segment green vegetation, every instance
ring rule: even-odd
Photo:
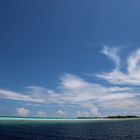
[[[116,115],[118,116],[114,116],[100,117],[78,117],[78,119],[121,119],[134,118],[140,118],[139,116],[131,115],[124,116],[120,115]]]
[[[131,115],[123,116],[120,115],[116,116],[109,116],[105,118],[121,118],[119,119],[124,118],[140,118],[139,116]]]

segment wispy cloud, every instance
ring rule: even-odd
[[[131,53],[129,57],[128,57],[126,61],[127,63],[127,72],[125,73],[118,69],[118,67],[114,69],[110,72],[109,73],[105,72],[101,73],[102,74],[97,74],[97,77],[101,78],[108,81],[109,82],[113,84],[118,84],[133,85],[140,85],[140,49],[137,49],[137,50]],[[116,58],[119,58],[119,55],[118,57],[116,53]],[[116,60],[115,63],[116,65],[116,61],[118,63]]]
[[[122,111],[127,111],[131,112],[138,111],[140,110],[140,103],[138,99],[136,98],[127,98],[123,99],[125,98],[120,98],[119,100],[113,99],[108,101],[107,99],[107,101],[103,101],[99,103],[99,106],[108,110],[112,109],[116,110],[115,109],[121,110],[120,111],[124,110]]]
[[[23,94],[25,93],[19,93],[4,89],[0,89],[0,98],[8,99],[13,100],[27,101],[34,102],[38,102],[39,103],[44,102],[43,98],[39,99],[40,98],[35,98],[35,97],[28,95]]]
[[[112,109],[113,107],[117,108],[117,103],[119,110],[122,107],[123,110],[125,106],[126,107],[128,108],[129,104],[132,105],[132,103],[138,104],[137,97],[139,96],[139,92],[134,91],[134,89],[129,87],[120,87],[116,86],[106,87],[100,84],[92,83],[87,81],[83,79],[78,76],[70,74],[65,74],[60,78],[60,82],[58,87],[56,89],[52,90],[42,87],[35,86],[29,87],[27,87],[27,90],[22,93],[18,93],[13,91],[5,90],[0,89],[0,97],[4,99],[17,100],[23,101],[26,102],[31,102],[41,104],[49,104],[66,105],[67,110],[71,105],[75,105],[82,109],[86,109],[88,113],[88,115],[92,115],[99,116],[100,114],[100,108],[106,108],[110,109],[109,105],[107,105],[113,101],[117,102],[115,106],[112,105]],[[123,99],[124,103],[125,104],[120,104],[119,100]],[[41,111],[39,114],[43,114]]]
[[[121,62],[119,55],[118,54],[119,51],[118,48],[114,47],[109,47],[105,45],[102,51],[101,52],[108,57],[115,63],[116,68],[117,70],[120,66]]]

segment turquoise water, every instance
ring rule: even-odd
[[[70,121],[79,122],[85,122],[90,121],[90,122],[105,121],[117,121],[117,120],[119,121],[124,120],[122,121],[129,120],[136,120],[140,118],[133,118],[135,119],[129,118],[131,119],[127,118],[129,119],[110,119],[106,118],[105,120],[105,118],[101,118],[97,119],[98,118],[94,119],[84,119],[70,118],[38,118],[34,117],[30,118],[26,117],[0,117],[0,122],[7,121],[14,121],[12,122],[17,121],[32,121],[39,122],[44,121],[42,122],[47,122],[51,121],[51,122],[55,121],[54,122],[58,121],[62,122],[60,121],[72,122]]]

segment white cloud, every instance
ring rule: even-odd
[[[108,87],[103,86],[100,84],[89,82],[75,75],[69,74],[65,74],[61,79],[59,86],[54,90],[47,89],[42,87],[35,86],[29,87],[26,89],[28,90],[23,93],[17,93],[12,91],[0,89],[0,97],[4,99],[16,100],[25,101],[28,103],[49,104],[63,105],[67,108],[64,109],[68,109],[72,104],[72,106],[74,105],[78,107],[79,108],[88,110],[84,114],[95,116],[99,116],[101,112],[100,111],[101,108],[110,108],[108,104],[112,102],[113,100],[116,102],[116,106],[117,106],[117,102],[120,109],[122,105],[122,109],[126,108],[136,101],[136,105],[138,103],[135,99],[139,96],[139,92],[134,90],[133,88],[123,86],[123,87],[114,86]],[[64,111],[60,110],[59,109],[58,114],[65,115]],[[120,100],[122,99],[124,100],[124,104],[119,104],[119,100]],[[42,112],[38,113],[38,116],[40,113],[40,116],[44,116],[47,115]]]
[[[125,93],[121,93],[117,92],[118,93],[110,94],[106,95],[99,99],[98,101],[105,101],[118,100],[119,101],[121,99],[125,100],[126,99],[134,98],[138,96],[140,96],[137,92],[137,94],[132,93],[128,93],[130,94],[123,92]]]
[[[135,72],[139,72],[140,74],[139,70],[140,72],[140,49],[137,50],[130,55],[128,59],[128,72],[133,74]]]
[[[61,92],[63,92],[65,93],[60,95],[62,95],[61,100],[65,99],[63,100],[66,101],[70,101],[74,103],[79,102],[83,102],[96,99],[103,98],[107,95],[111,95],[115,92],[126,91],[130,91],[133,89],[126,87],[105,87],[99,84],[91,83],[88,82],[74,75],[70,74],[66,74],[66,76],[65,74],[63,78],[64,80],[63,82],[62,80],[63,86],[61,86]],[[69,81],[68,83],[73,83],[73,81],[79,83],[79,85],[83,85],[79,87],[78,85],[77,89],[74,84],[74,89],[72,86],[71,88],[64,85],[67,85],[67,80],[68,81]]]
[[[56,113],[57,116],[60,117],[66,117],[67,115],[63,110],[59,109]]]
[[[127,111],[132,111],[130,112],[137,110],[135,111],[139,111],[140,109],[140,103],[138,99],[134,98],[128,98],[126,99],[122,98],[121,100],[121,98],[118,100],[114,99],[107,101],[103,101],[99,103],[99,106],[108,110],[113,109],[115,109]]]
[[[119,69],[120,63],[120,57],[118,55],[118,48],[114,47],[112,47],[104,46],[103,51],[102,49],[102,53],[109,57],[115,64],[117,69],[118,67]]]
[[[11,91],[10,90],[0,89],[0,98],[3,98],[13,100],[27,101],[34,102],[44,102],[44,100],[43,99],[33,98],[33,97],[28,95],[24,95],[24,94]]]
[[[63,87],[67,89],[74,89],[72,90],[83,88],[88,85],[87,84],[83,79],[82,79],[74,75],[70,74],[66,73],[68,74],[66,74],[61,78],[61,82],[62,86]]]
[[[37,116],[40,117],[47,117],[47,112],[45,112],[40,110],[37,112]]]
[[[62,80],[63,86],[62,85],[60,89],[66,93],[62,95],[64,96],[60,98],[65,104],[65,100],[66,102],[77,103],[81,108],[85,108],[88,110],[84,112],[80,112],[82,115],[87,116],[99,116],[101,115],[98,110],[99,110],[99,107],[109,109],[108,103],[113,101],[113,99],[116,103],[116,108],[118,103],[118,107],[120,110],[125,108],[126,107],[127,109],[136,101],[137,106],[138,104],[139,103],[134,99],[137,98],[139,96],[139,92],[132,93],[134,92],[134,89],[129,87],[116,87],[118,86],[112,87],[105,87],[99,84],[91,83],[88,82],[74,75],[72,75],[68,74],[70,75],[66,75],[61,79],[66,79],[63,81]],[[82,85],[80,88],[74,85],[74,88],[65,86],[63,85],[67,85],[68,84],[63,82],[66,81],[65,82],[69,81],[69,83],[72,83],[73,79],[75,81],[77,81],[78,85]],[[119,104],[119,101],[123,99],[123,103],[125,104]],[[96,105],[93,103],[96,102]],[[102,104],[102,107],[101,105],[99,104]],[[104,104],[105,107],[103,107]],[[129,99],[129,103],[128,101]]]
[[[102,74],[97,74],[97,77],[101,78],[108,81],[109,82],[113,84],[119,84],[134,85],[140,85],[140,49],[137,49],[137,50],[130,54],[130,55],[127,59],[127,72],[125,73],[119,70],[119,68],[116,68],[114,69],[110,72],[109,73],[105,72],[101,73]],[[119,56],[118,57],[119,59]]]
[[[66,74],[61,78],[61,82],[57,92],[41,87],[28,87],[29,90],[24,93],[27,95],[23,95],[23,93],[17,93],[12,91],[0,89],[0,97],[5,99],[16,100],[24,101],[29,102],[34,102],[46,104],[56,103],[57,104],[68,104],[66,103],[72,104],[79,103],[87,101],[101,99],[101,98],[105,98],[105,96],[111,96],[116,92],[122,92],[120,91],[127,92],[125,91],[129,92],[133,90],[132,89],[127,87],[105,87],[99,84],[91,83],[90,83],[75,75],[70,74]],[[74,84],[70,86],[67,85],[74,82],[74,83],[78,83],[78,87]],[[129,97],[129,93],[128,93],[124,95]]]
[[[28,117],[30,115],[30,111],[29,110],[22,107],[18,108],[16,110],[18,116]]]
[[[84,102],[80,105],[84,108],[89,109],[89,111],[85,113],[85,115],[92,116],[101,116],[101,115],[98,110],[98,109],[93,103],[89,102]]]
[[[76,117],[91,117],[91,116],[90,112],[86,111],[77,111],[76,113]]]

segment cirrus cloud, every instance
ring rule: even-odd
[[[129,57],[128,57],[126,61],[127,63],[127,72],[125,73],[121,71],[120,71],[119,67],[121,60],[120,62],[120,58],[117,53],[117,52],[114,51],[109,49],[109,47],[105,47],[106,53],[102,53],[108,56],[114,61],[116,65],[115,70],[114,68],[111,72],[107,73],[109,72],[104,72],[100,74],[97,74],[96,76],[105,80],[113,84],[117,84],[130,85],[140,85],[140,49],[138,49],[131,53]]]
[[[109,58],[115,63],[115,68],[110,72],[104,72],[96,75],[96,76],[105,80],[111,83],[110,87],[102,84],[87,81],[79,76],[74,74],[66,73],[61,77],[58,86],[54,89],[47,88],[38,86],[29,86],[22,92],[17,92],[5,89],[0,89],[0,98],[2,99],[19,101],[26,102],[30,104],[49,105],[54,104],[60,106],[65,106],[65,109],[69,109],[71,106],[75,106],[75,111],[77,106],[78,108],[77,115],[92,116],[101,116],[101,110],[111,110],[113,109],[121,111],[122,110],[132,111],[132,107],[136,109],[134,110],[138,113],[140,104],[139,103],[140,90],[133,85],[140,85],[140,49],[138,49],[132,53],[130,55],[126,60],[127,64],[127,72],[125,73],[120,70],[121,60],[118,54],[118,49],[114,47],[112,48],[105,46],[101,53],[105,54]],[[19,115],[25,116],[28,115],[30,111],[22,107],[17,109],[18,116]],[[43,117],[47,116],[48,112],[47,113],[41,110],[37,111],[37,116]],[[57,111],[57,115],[66,116],[66,113],[61,109]]]
[[[127,108],[133,103],[134,103],[138,105],[138,101],[137,97],[140,95],[138,91],[136,91],[132,88],[128,87],[125,86],[121,87],[116,86],[106,87],[100,84],[89,82],[75,75],[67,73],[60,78],[60,82],[58,87],[55,90],[51,90],[43,87],[33,86],[27,87],[27,90],[21,93],[7,90],[0,89],[0,97],[4,99],[14,100],[18,100],[24,102],[36,103],[41,104],[51,104],[62,105],[66,106],[66,110],[67,109],[72,105],[82,109],[86,109],[88,113],[87,114],[95,116],[100,116],[101,114],[100,109],[110,109],[109,105],[107,105],[113,101],[117,102],[115,106],[112,105],[112,108],[117,108],[117,104],[118,104],[118,108],[121,109],[121,105],[123,110],[125,106]],[[38,116],[39,115],[44,116],[44,112],[39,112]],[[119,102],[122,98],[124,102]]]

